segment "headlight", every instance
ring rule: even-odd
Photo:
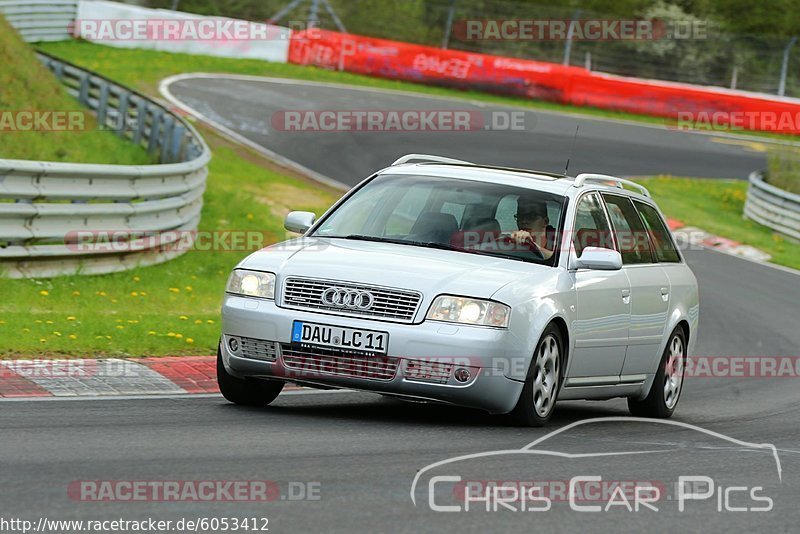
[[[497,327],[507,327],[510,314],[510,307],[499,303],[485,300],[443,295],[435,299],[426,317],[427,319],[441,321]]]
[[[235,269],[230,276],[226,288],[227,292],[241,295],[272,299],[274,298],[274,290],[276,277],[274,273],[253,271],[241,269]]]

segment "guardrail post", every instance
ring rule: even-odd
[[[139,98],[137,104],[137,113],[136,117],[137,121],[137,126],[136,131],[133,137],[133,142],[137,145],[141,143],[143,137],[145,132],[146,123],[148,111],[147,104],[143,99]]]
[[[100,93],[98,102],[97,115],[97,121],[99,125],[103,128],[107,127],[106,121],[107,115],[108,98],[109,94],[109,85],[105,82],[100,82]]]
[[[90,77],[89,73],[85,72],[80,75],[80,89],[78,99],[80,103],[88,107],[89,105],[89,99],[88,99],[90,87]]]
[[[163,113],[160,109],[156,108],[155,110],[151,110],[152,121],[150,127],[148,139],[148,147],[147,149],[148,153],[152,155],[158,148],[160,137],[159,135]]]

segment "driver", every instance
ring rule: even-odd
[[[547,229],[549,223],[546,204],[542,201],[538,199],[525,199],[521,197],[518,200],[517,212],[516,217],[518,229],[510,235],[517,245],[528,245],[529,247],[532,242],[541,253],[544,259],[548,259],[553,255],[553,250],[548,248]]]

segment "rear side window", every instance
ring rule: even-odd
[[[614,228],[616,232],[623,264],[640,264],[653,263],[654,259],[651,250],[648,236],[642,221],[632,203],[627,197],[603,194]]]
[[[680,257],[669,232],[657,210],[651,206],[638,201],[633,201],[642,218],[649,234],[650,239],[653,244],[659,262],[680,262]]]

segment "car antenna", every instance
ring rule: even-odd
[[[574,151],[576,139],[578,134],[579,128],[579,124],[577,124],[570,152],[570,154]],[[570,161],[570,157],[568,157],[566,163],[565,168],[563,174],[563,176],[567,176],[567,172],[569,167]]]

